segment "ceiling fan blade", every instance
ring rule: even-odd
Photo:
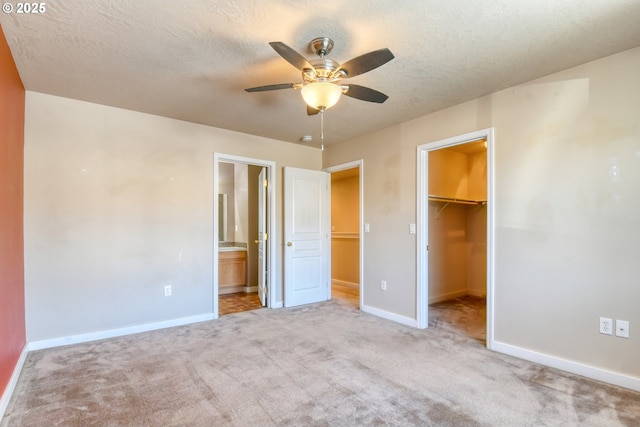
[[[320,113],[320,110],[314,108],[308,105],[307,106],[307,115],[309,116],[314,115],[318,115],[316,114]]]
[[[361,100],[378,103],[384,103],[389,97],[385,94],[370,88],[358,85],[349,84],[347,90],[344,95]]]
[[[283,84],[278,84],[262,86],[250,88],[245,89],[246,92],[258,92],[275,90],[286,89],[294,88],[295,84],[293,83],[287,83]]]
[[[287,45],[281,42],[270,42],[271,47],[284,59],[295,67],[300,70],[309,69],[313,70],[315,68],[308,62],[309,61],[293,49]]]
[[[334,75],[339,72],[342,71],[346,72],[347,77],[352,77],[372,70],[386,63],[395,57],[390,50],[386,48],[377,50],[367,53],[352,59],[341,65],[334,73]]]

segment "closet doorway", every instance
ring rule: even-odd
[[[491,262],[491,246],[493,229],[491,196],[492,168],[491,155],[492,133],[490,129],[456,137],[419,147],[419,211],[418,262],[419,266],[418,279],[418,322],[420,327],[428,327],[428,309],[438,310],[451,316],[452,322],[470,336],[486,342],[488,347],[493,338],[491,309],[492,305]]]
[[[355,308],[360,309],[362,302],[361,274],[362,270],[362,242],[361,235],[362,213],[362,184],[361,179],[362,161],[349,163],[326,169],[331,175],[331,298],[339,300],[347,303]]]

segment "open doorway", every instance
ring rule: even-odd
[[[493,234],[492,199],[492,151],[493,133],[491,128],[418,147],[418,293],[417,322],[419,327],[428,327],[428,310],[438,310],[438,318],[449,318],[452,324],[468,335],[484,342],[490,349],[493,338],[492,238]]]
[[[362,242],[361,235],[362,213],[362,185],[361,178],[362,162],[359,161],[333,167],[325,170],[331,173],[331,297],[346,303],[357,309],[361,308],[362,294],[361,282],[362,264]]]
[[[258,234],[259,212],[258,198],[259,176],[265,167],[241,163],[219,162],[219,199],[218,274],[218,290],[219,316],[262,308],[263,306],[258,290],[258,249],[259,243]]]
[[[269,237],[274,229],[274,209],[275,189],[269,184],[273,182],[274,166],[269,162],[232,156],[216,155],[214,161],[215,186],[214,233],[216,245],[214,249],[214,284],[213,288],[214,316],[267,307],[273,307],[273,297],[269,295],[269,283],[273,283],[272,279],[274,268],[271,254],[275,253],[273,243]]]
[[[428,300],[430,309],[439,319],[443,319],[469,337],[484,342],[486,330],[486,256],[487,219],[486,138],[429,151],[428,219],[429,249],[428,265],[429,277],[429,293]]]

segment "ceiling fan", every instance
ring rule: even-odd
[[[271,47],[284,59],[302,72],[302,83],[287,83],[262,86],[244,89],[248,92],[258,92],[285,89],[300,89],[307,106],[307,115],[314,115],[331,107],[337,102],[342,94],[357,99],[377,103],[384,103],[389,98],[385,94],[370,88],[353,84],[342,84],[342,80],[368,72],[390,61],[394,56],[390,50],[386,48],[373,51],[354,58],[342,64],[326,57],[334,47],[333,41],[327,37],[320,37],[312,40],[309,45],[313,52],[318,55],[319,59],[308,60],[283,42],[270,42]]]

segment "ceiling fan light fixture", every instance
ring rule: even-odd
[[[303,98],[307,105],[318,110],[322,111],[335,105],[342,94],[342,88],[336,84],[323,81],[318,81],[307,84],[301,88],[301,93]]]

